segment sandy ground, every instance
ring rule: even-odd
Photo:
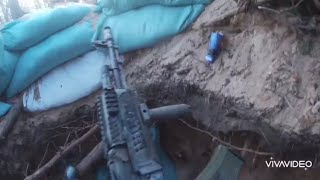
[[[245,13],[241,13],[231,18],[218,20],[236,8],[236,3],[232,0],[217,0],[210,5],[189,30],[152,48],[138,52],[128,60],[127,69],[127,78],[134,87],[147,91],[158,84],[170,84],[188,86],[192,86],[201,91],[202,97],[210,102],[210,98],[228,99],[230,103],[226,110],[235,112],[233,119],[227,117],[214,117],[208,112],[208,116],[204,116],[199,119],[206,124],[227,124],[226,130],[239,129],[238,126],[249,126],[271,141],[276,137],[283,142],[295,141],[314,143],[318,143],[320,130],[319,115],[319,94],[318,83],[320,76],[318,71],[319,63],[318,56],[319,38],[299,32],[288,25],[275,20],[270,13],[256,10]],[[213,65],[205,65],[204,58],[207,52],[208,41],[210,32],[221,31],[225,34],[225,41],[222,48],[222,53]],[[165,88],[161,90],[167,90],[166,94],[176,94],[177,89],[184,91],[179,87]],[[197,112],[202,111],[204,107],[200,105],[201,109],[194,107]],[[215,111],[215,107],[210,106],[211,111]],[[214,105],[219,107],[221,102]],[[234,119],[239,119],[236,123]]]

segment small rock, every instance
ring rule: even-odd
[[[227,86],[230,82],[230,79],[228,78],[226,78],[224,83],[223,86]]]
[[[175,74],[179,75],[188,74],[190,72],[191,68],[183,68],[185,69],[181,69],[175,72],[177,73]]]
[[[312,108],[311,110],[313,114],[318,114],[320,111],[319,112],[320,108],[320,101],[318,101]]]

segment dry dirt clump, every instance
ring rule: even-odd
[[[320,131],[319,92],[318,84],[320,77],[319,69],[320,63],[318,57],[319,37],[303,33],[288,24],[275,21],[275,17],[269,17],[276,14],[257,9],[244,13],[239,13],[234,16],[238,5],[232,0],[216,0],[208,7],[191,28],[183,33],[152,48],[141,51],[131,56],[126,66],[127,76],[133,86],[138,88],[153,100],[164,101],[168,100],[168,96],[155,96],[159,94],[171,94],[170,98],[179,97],[180,100],[191,103],[198,114],[198,119],[214,129],[222,131],[241,130],[250,128],[264,136],[267,142],[273,142],[279,145],[291,142],[318,143]],[[222,53],[214,64],[208,65],[203,61],[207,51],[209,36],[212,31],[222,31],[225,35],[225,41],[222,48]],[[193,86],[199,94],[192,92],[185,93],[187,86]],[[181,94],[186,94],[183,98]]]

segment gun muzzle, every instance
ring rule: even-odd
[[[110,39],[108,38],[112,38],[112,34],[111,29],[110,27],[105,27],[103,31],[103,36],[105,40]]]

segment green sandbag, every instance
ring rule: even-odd
[[[150,5],[155,5],[176,6],[182,6],[198,4],[208,4],[212,2],[214,0],[99,0],[97,6],[96,11],[100,12],[103,8],[103,12],[107,15],[114,15],[138,8]]]
[[[204,5],[194,5],[179,7],[172,7],[157,5],[153,5],[144,7],[136,10],[132,10],[125,13],[114,16],[109,17],[103,16],[104,20],[99,23],[103,23],[103,26],[99,25],[99,28],[93,39],[101,38],[101,29],[108,26],[111,27],[113,35],[115,41],[119,46],[119,52],[124,53],[142,48],[150,47],[151,46],[163,39],[177,34],[184,30],[193,22],[194,22],[204,9]]]
[[[17,63],[19,55],[6,51],[3,51],[2,59],[0,59],[0,95],[2,94],[9,84],[14,73],[15,67]]]
[[[3,36],[5,48],[9,50],[23,50],[36,44],[40,42],[51,35],[72,25],[79,21],[91,11],[90,7],[86,6],[77,5],[73,5],[68,7],[42,11],[37,13],[27,15],[19,19],[9,23],[5,25],[3,29],[1,29]]]
[[[23,90],[36,80],[49,71],[65,62],[85,53],[89,51],[93,48],[90,41],[94,33],[93,24],[89,22],[82,22],[57,33],[33,47],[24,52],[19,60],[13,77],[9,87],[6,92],[6,96],[10,98]]]

